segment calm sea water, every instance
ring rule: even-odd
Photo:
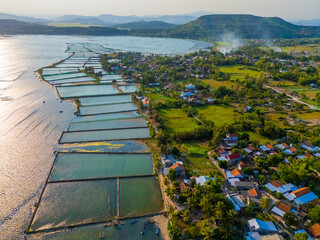
[[[66,129],[70,120],[74,117],[73,113],[75,110],[69,102],[58,100],[54,90],[47,85],[40,82],[34,75],[34,70],[53,63],[68,56],[66,52],[66,43],[87,42],[98,43],[110,48],[120,50],[136,51],[148,53],[175,54],[180,54],[198,50],[200,48],[209,46],[205,43],[186,40],[130,37],[81,37],[59,36],[29,36],[0,37],[0,175],[0,239],[23,239],[23,232],[29,223],[34,203],[38,200],[39,196],[54,160],[54,151],[62,131]]]

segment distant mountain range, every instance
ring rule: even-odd
[[[208,40],[220,40],[226,34],[234,34],[237,38],[250,39],[257,39],[262,38],[266,39],[279,38],[291,38],[314,37],[320,37],[320,27],[302,26],[295,25],[280,18],[272,17],[261,17],[250,15],[213,14],[202,16],[192,21],[182,25],[176,25],[162,21],[137,21],[126,23],[121,23],[110,25],[102,25],[103,20],[92,17],[81,17],[73,15],[65,16],[63,18],[55,19],[65,22],[74,23],[75,19],[79,23],[93,25],[100,25],[102,26],[80,27],[59,27],[49,26],[43,24],[36,24],[13,20],[0,20],[0,34],[54,34],[77,35],[101,35],[99,36],[122,35],[148,36],[184,38]],[[114,22],[121,21],[125,19],[115,19]],[[103,15],[106,21],[110,16]],[[126,21],[132,20],[131,17],[126,18]],[[34,19],[27,18],[28,21],[34,21]]]
[[[139,22],[134,22],[119,24],[115,26],[118,28],[134,30],[139,30],[158,29],[170,29],[176,26],[178,25],[176,25],[161,21],[137,21]]]
[[[292,23],[297,25],[308,26],[320,26],[320,19],[312,19],[310,20],[294,20],[289,22],[293,22]]]
[[[9,19],[14,20],[27,22],[32,23],[40,23],[44,24],[49,22],[49,20],[47,20],[39,18],[30,17],[20,16],[4,13],[0,13],[0,19]]]

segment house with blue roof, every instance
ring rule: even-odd
[[[314,146],[304,143],[303,143],[299,145],[301,146],[300,147],[306,150],[313,151],[311,152],[316,152],[320,150],[320,148],[316,146]]]
[[[214,178],[212,177],[210,178],[206,176],[200,176],[195,178],[196,184],[200,184],[200,186],[204,186],[206,182],[210,180],[214,180]]]
[[[304,187],[292,192],[291,194],[293,198],[293,202],[297,207],[302,206],[308,203],[312,202],[316,202],[318,201],[318,197],[307,187]]]
[[[274,233],[278,232],[278,231],[275,225],[271,222],[264,221],[256,218],[254,218],[248,221],[248,227],[249,227],[251,231],[255,231],[261,234],[265,234]]]

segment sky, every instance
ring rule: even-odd
[[[31,14],[35,15],[46,14],[58,15],[73,14],[92,16],[96,16],[101,14],[130,15],[161,15],[168,14],[172,15],[198,11],[204,11],[220,13],[252,14],[262,16],[275,16],[287,19],[320,19],[320,0],[0,0],[1,12],[16,14]]]

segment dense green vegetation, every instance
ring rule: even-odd
[[[168,23],[161,21],[140,21],[136,22],[132,22],[128,23],[120,24],[116,26],[118,28],[134,30],[139,30],[158,29],[168,29],[172,28],[177,25]]]

